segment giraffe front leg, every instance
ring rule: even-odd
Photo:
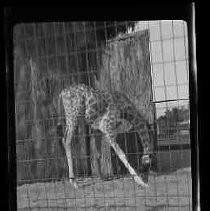
[[[71,143],[73,134],[73,130],[66,128],[66,136],[64,136],[62,141],[63,143],[66,155],[68,167],[69,179],[70,183],[76,188],[78,188],[78,186],[75,180],[75,178],[73,170],[73,163],[71,147]]]
[[[107,134],[106,137],[106,139],[112,147],[117,155],[123,163],[128,170],[130,174],[134,177],[134,179],[137,183],[138,184],[143,187],[147,187],[149,186],[145,183],[144,182],[141,177],[139,177],[135,171],[131,166],[128,161],[125,154],[121,149],[117,143],[115,142],[115,138],[114,138],[109,134]]]

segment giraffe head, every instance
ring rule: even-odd
[[[149,182],[148,181],[148,174],[151,168],[153,160],[153,154],[151,154],[151,149],[149,150],[150,147],[148,146],[149,142],[145,142],[147,143],[144,143],[144,153],[142,157],[141,158],[141,162],[142,168],[141,170],[142,174],[142,178],[145,183]],[[152,130],[148,122],[146,123],[148,124],[146,124],[149,136],[150,142],[151,144],[153,141],[153,137],[154,139],[153,135],[154,135]]]

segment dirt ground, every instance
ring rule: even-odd
[[[149,186],[147,189],[143,189],[137,185],[131,177],[126,177],[108,181],[103,181],[97,178],[89,178],[85,180],[78,180],[79,188],[75,189],[70,185],[68,181],[61,181],[42,183],[27,184],[17,187],[17,204],[18,210],[43,211],[51,210],[54,211],[73,210],[82,211],[84,210],[89,211],[94,211],[98,210],[103,211],[135,211],[133,210],[142,211],[187,211],[192,210],[192,191],[191,168],[184,168],[170,174],[164,175],[151,174],[149,178]]]

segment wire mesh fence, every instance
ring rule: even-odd
[[[15,25],[14,34],[14,49],[16,121],[17,189],[17,200],[18,210],[192,210],[191,151],[190,147],[189,86],[189,77],[187,25],[184,21],[140,21],[132,22],[128,21],[120,22],[59,22],[24,24]],[[73,167],[79,188],[75,189],[68,180],[68,167],[64,149],[61,139],[62,130],[57,127],[60,119],[65,120],[65,115],[58,113],[58,97],[62,90],[76,84],[83,84],[101,92],[112,93],[118,92],[124,93],[147,122],[150,136],[150,142],[152,154],[152,163],[148,180],[149,187],[144,189],[137,185],[126,168],[107,143],[99,131],[93,131],[85,122],[80,121],[75,130],[72,145]],[[130,164],[138,174],[142,174],[141,158],[143,153],[143,147],[138,132],[134,129],[117,135],[116,141],[125,153]]]

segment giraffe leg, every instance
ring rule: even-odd
[[[98,132],[95,136],[95,140],[94,138],[95,143],[96,155],[97,167],[100,178],[102,178],[101,165],[101,145],[102,137],[98,135],[100,134]]]
[[[148,185],[145,183],[144,182],[141,177],[138,176],[136,172],[133,168],[129,163],[127,159],[125,154],[116,142],[115,140],[116,136],[115,130],[117,126],[117,124],[116,117],[117,117],[115,109],[108,111],[101,120],[100,125],[99,123],[99,128],[104,135],[105,137],[105,139],[111,146],[112,147],[119,158],[128,170],[130,174],[134,177],[134,179],[137,183],[138,184],[143,187],[147,187]]]
[[[134,179],[139,185],[143,187],[147,187],[148,185],[145,183],[144,182],[141,177],[139,177],[133,168],[129,163],[124,152],[123,152],[119,146],[115,141],[115,138],[110,135],[111,134],[107,134],[105,135],[107,142],[108,140],[108,142],[112,147],[119,158],[123,163],[128,170],[130,174],[134,177]]]
[[[75,180],[73,168],[72,152],[71,149],[71,143],[74,130],[74,128],[72,124],[70,128],[70,126],[67,126],[66,129],[65,134],[62,140],[66,155],[68,167],[69,179],[70,183],[76,188],[78,187],[76,182]]]

